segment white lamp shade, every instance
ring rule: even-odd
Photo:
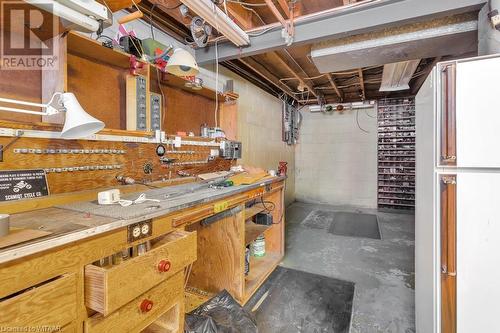
[[[194,58],[189,52],[181,48],[175,49],[173,54],[168,61],[166,66],[166,70],[170,73],[182,77],[189,76],[193,76],[197,75],[199,71],[199,67]]]
[[[93,117],[84,111],[73,93],[64,93],[61,97],[62,104],[66,110],[66,118],[63,129],[61,133],[61,138],[72,139],[84,138],[96,133],[104,128],[105,124],[101,121]]]

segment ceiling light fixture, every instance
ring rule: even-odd
[[[63,24],[66,29],[87,32],[95,32],[101,29],[111,26],[113,22],[111,11],[104,5],[92,0],[48,0],[44,1],[34,0],[26,0],[26,2],[53,14],[61,18]]]
[[[165,68],[168,72],[177,76],[183,77],[190,76],[196,76],[199,72],[199,68],[193,56],[187,51],[181,48],[177,48],[169,59]]]
[[[416,60],[413,60],[394,63],[384,65],[383,73],[382,78],[382,82],[379,91],[384,92],[388,92],[406,90],[410,89],[409,83],[411,80],[420,62],[420,58]]]
[[[241,28],[215,4],[210,0],[181,0],[182,3],[186,5],[189,9],[197,14],[213,27],[237,46],[246,46],[250,44],[250,40],[248,34],[244,32]]]
[[[61,134],[61,138],[68,139],[73,139],[84,138],[96,133],[103,129],[105,125],[103,122],[93,117],[84,111],[73,93],[66,93],[56,92],[47,104],[35,103],[5,98],[0,98],[0,102],[40,108],[45,109],[42,111],[36,111],[3,106],[0,106],[0,110],[5,111],[43,116],[54,115],[61,112],[66,112],[65,122]],[[61,108],[57,108],[51,105],[55,99],[56,96],[59,96],[59,104]]]

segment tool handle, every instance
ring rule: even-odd
[[[129,22],[143,17],[143,12],[138,10],[139,11],[136,11],[118,19],[118,23],[121,24],[127,23]]]

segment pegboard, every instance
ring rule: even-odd
[[[196,175],[201,173],[225,170],[229,170],[233,162],[219,158],[202,164],[193,164],[179,165],[175,163],[206,161],[210,155],[210,150],[215,148],[208,146],[182,145],[179,149],[165,144],[168,153],[164,156],[177,159],[174,164],[170,165],[161,163],[156,153],[157,144],[147,143],[136,143],[72,140],[43,139],[0,137],[0,144],[5,147],[0,165],[0,170],[45,169],[51,194],[56,194],[114,186],[118,184],[116,177],[120,175],[133,178],[138,183],[146,183],[166,179],[180,178],[178,172],[182,170],[187,175]],[[151,174],[145,174],[144,167],[147,162],[153,166]],[[190,141],[202,139],[186,138]],[[172,151],[181,151],[184,153],[176,153]]]

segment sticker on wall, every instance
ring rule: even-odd
[[[45,170],[8,170],[6,171],[0,171],[0,201],[10,201],[24,199],[41,197],[49,195],[49,190]]]

